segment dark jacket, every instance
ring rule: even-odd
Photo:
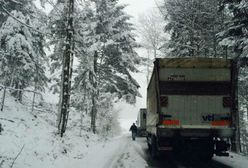
[[[132,131],[133,133],[137,133],[137,126],[135,125],[133,125],[131,126],[129,131]]]

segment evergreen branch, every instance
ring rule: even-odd
[[[18,22],[31,29],[41,34],[43,34],[43,33],[29,25],[23,22],[14,16],[3,6],[1,6],[4,12],[10,16],[11,17]]]
[[[41,96],[42,96],[42,94],[38,92],[31,90],[17,89],[11,87],[7,87],[0,85],[0,88],[5,88],[9,90],[22,91],[30,92],[35,93]]]

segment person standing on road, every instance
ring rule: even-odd
[[[131,126],[129,131],[133,132],[132,133],[132,138],[134,141],[137,133],[137,127],[134,122],[132,126]]]

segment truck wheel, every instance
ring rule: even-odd
[[[203,161],[210,161],[211,160],[213,156],[213,152],[209,151],[206,151],[206,153],[203,153],[200,155]]]
[[[154,137],[152,137],[151,153],[152,158],[154,159],[158,159],[159,157],[159,152],[157,146],[156,138]]]
[[[207,152],[204,153],[203,158],[204,161],[210,161],[212,158],[214,154],[214,143],[212,139],[208,140],[206,147],[207,146],[208,146],[207,149],[204,150]]]

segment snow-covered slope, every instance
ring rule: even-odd
[[[7,94],[3,113],[0,110],[0,122],[4,129],[1,133],[0,138],[0,168],[10,168],[13,164],[13,168],[81,168],[85,167],[90,168],[135,168],[154,167],[161,167],[160,165],[168,164],[168,160],[164,162],[155,162],[151,160],[150,155],[147,151],[146,138],[139,138],[135,141],[131,140],[130,134],[124,135],[106,140],[87,131],[87,129],[83,129],[80,136],[79,122],[80,118],[79,114],[75,111],[70,112],[70,121],[65,136],[62,138],[56,134],[57,130],[55,126],[56,116],[54,110],[46,105],[45,107],[37,109],[32,113],[26,104],[17,103],[14,98]],[[248,158],[232,153],[230,157],[213,157],[214,162],[208,163],[214,165],[218,164],[225,165],[235,168],[246,168],[248,163]],[[88,124],[86,120],[84,120],[85,124]],[[189,167],[184,165],[180,167]],[[2,95],[1,90],[0,95]]]
[[[57,133],[56,135],[57,130],[55,126],[56,116],[54,110],[44,107],[31,113],[31,110],[27,103],[23,104],[18,102],[11,96],[7,93],[5,102],[4,111],[0,113],[0,122],[4,129],[0,136],[0,142],[1,146],[0,151],[0,168],[8,168],[12,166],[15,168],[69,168],[67,167],[79,168],[83,167],[92,168],[98,167],[99,168],[120,167],[121,165],[125,167],[143,167],[146,165],[146,161],[139,155],[134,150],[130,135],[128,136],[122,136],[107,140],[91,133],[85,130],[81,131],[81,136],[79,136],[80,132],[78,125],[79,116],[75,111],[70,113],[70,120],[66,134],[62,139]]]
[[[30,109],[25,105],[18,103],[14,98],[7,94],[5,102],[4,111],[0,113],[0,122],[4,130],[2,132],[0,136],[0,168],[8,168],[12,165],[14,160],[15,160],[13,167],[18,168],[54,168],[61,167],[59,168],[67,167],[72,164],[80,166],[81,164],[80,160],[86,155],[89,148],[95,144],[99,139],[97,136],[83,130],[81,136],[79,136],[79,129],[74,121],[70,124],[64,138],[60,138],[56,133],[57,130],[55,126],[56,116],[53,110],[45,111],[41,109],[39,111],[35,110],[31,115]],[[76,120],[77,116],[78,117],[76,113],[69,115]],[[16,157],[20,151],[19,157]],[[1,91],[0,95],[2,95]]]

